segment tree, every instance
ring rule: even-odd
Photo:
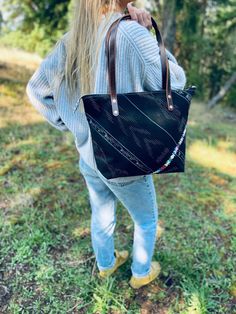
[[[43,58],[51,48],[66,30],[68,21],[68,9],[71,1],[63,0],[40,0],[42,1],[34,0],[3,0],[3,8],[8,14],[7,32],[5,32],[5,38],[3,38],[4,45],[12,46],[16,45],[20,48],[30,51],[38,52]]]
[[[17,28],[25,32],[31,32],[35,24],[46,29],[49,34],[55,31],[56,29],[59,30],[65,29],[67,22],[67,16],[69,1],[65,0],[43,0],[39,1],[35,0],[3,0],[3,9],[10,13],[7,19],[12,23],[17,23]]]
[[[162,26],[162,32],[166,47],[170,49],[176,56],[181,64],[187,72],[187,84],[192,84],[197,86],[197,94],[207,101],[218,93],[236,70],[236,60],[232,57],[236,53],[235,49],[236,45],[236,0],[172,0],[168,1],[160,0],[152,0],[155,4],[154,11],[161,22]],[[232,83],[232,88],[227,90],[232,95],[236,95],[236,88]],[[223,98],[228,102],[235,105],[234,97]]]
[[[2,31],[3,17],[2,13],[0,10],[0,35]]]
[[[224,97],[228,103],[235,106],[235,101],[236,89],[235,85],[236,77],[236,61],[234,57],[236,52],[235,46],[236,46],[236,0],[230,0],[219,4],[215,8],[214,13],[210,17],[208,36],[209,40],[214,47],[214,57],[210,67],[211,71],[210,72],[209,81],[210,89],[208,107],[212,108]],[[231,95],[235,95],[232,98]]]

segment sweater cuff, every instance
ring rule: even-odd
[[[176,59],[172,53],[168,50],[166,48],[166,54],[168,59],[173,62],[177,64],[178,64],[177,60]]]

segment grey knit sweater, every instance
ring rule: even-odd
[[[84,112],[83,103],[80,99],[80,93],[79,89],[70,102],[67,96],[65,88],[64,80],[57,94],[54,85],[59,73],[63,69],[65,58],[65,41],[68,33],[65,33],[52,50],[41,63],[30,79],[26,87],[26,92],[31,103],[36,109],[52,126],[61,131],[69,131],[73,134],[76,147],[80,155],[89,166],[98,171],[94,156],[90,129]],[[117,93],[148,91],[161,89],[162,83],[160,58],[158,45],[155,38],[147,29],[136,22],[130,20],[121,22],[118,28],[117,37],[117,65],[116,69]],[[103,40],[96,72],[96,81],[94,89],[91,93],[108,93],[107,67],[105,53],[105,42],[103,36]],[[186,82],[186,77],[183,69],[172,54],[166,50],[169,61],[170,69],[171,83],[172,89],[184,89]],[[109,179],[112,181],[123,182],[139,178],[140,176],[132,177]],[[115,20],[123,14],[120,13],[113,13],[108,26]],[[105,22],[104,16],[101,25]]]

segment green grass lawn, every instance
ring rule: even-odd
[[[102,282],[97,276],[97,268],[90,240],[90,210],[88,194],[84,180],[79,171],[78,164],[79,157],[71,134],[58,131],[45,122],[28,101],[25,92],[25,86],[32,72],[24,63],[18,63],[9,57],[10,62],[0,60],[0,244],[0,313],[61,313],[98,313],[185,314],[216,313],[231,314],[236,313],[236,295],[235,272],[236,258],[235,223],[236,201],[236,138],[235,134],[236,114],[228,109],[218,107],[208,112],[201,103],[193,102],[191,106],[187,137],[186,172],[179,174],[154,175],[159,211],[159,218],[165,230],[161,238],[157,241],[154,259],[160,262],[162,269],[160,277],[151,284],[136,291],[129,286],[131,259],[111,277]],[[118,220],[115,235],[116,249],[127,248],[131,253],[133,226],[132,221],[122,204],[118,203]]]

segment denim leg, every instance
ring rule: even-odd
[[[113,183],[106,180],[106,183],[116,196],[123,204],[126,208],[131,216],[134,222],[133,258],[131,269],[133,276],[137,277],[141,277],[146,275],[150,272],[152,259],[155,247],[156,236],[158,216],[158,210],[156,193],[152,175],[147,175],[142,178],[127,184]]]
[[[116,212],[117,198],[104,182],[98,177],[96,172],[81,161],[80,162],[80,171],[83,175],[88,189],[91,208],[92,212],[91,221],[91,237],[93,249],[96,257],[97,265],[100,270],[104,270],[113,267],[115,263],[116,259],[114,255],[114,241],[113,234],[115,229],[116,223]]]

